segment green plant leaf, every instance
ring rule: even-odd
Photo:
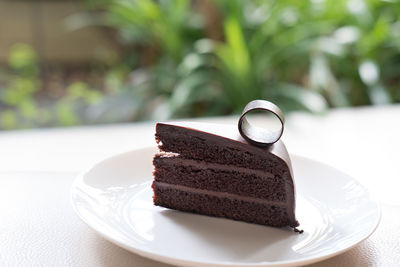
[[[0,112],[0,127],[3,129],[12,129],[16,128],[18,124],[17,122],[16,113],[11,110],[5,110]]]

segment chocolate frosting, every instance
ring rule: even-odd
[[[251,144],[241,136],[236,125],[231,125],[182,121],[180,122],[173,122],[157,123],[157,127],[179,127],[191,130],[191,134],[201,136],[207,136],[211,137],[214,136],[214,140],[217,140],[223,146],[232,146],[242,150],[252,151],[250,152],[262,156],[266,153],[269,153],[276,157],[276,159],[286,166],[289,171],[285,181],[287,200],[287,207],[288,215],[292,223],[291,227],[296,227],[298,223],[295,218],[294,209],[295,211],[295,190],[293,178],[293,173],[290,158],[283,141],[279,140],[274,143],[264,147],[255,146]]]
[[[284,127],[284,117],[283,113],[278,106],[268,101],[264,100],[253,100],[246,105],[239,119],[238,124],[238,128],[241,135],[245,139],[250,143],[257,146],[264,147],[274,143],[278,141],[281,137],[283,133]],[[255,126],[250,124],[246,118],[247,114],[254,111],[262,111],[274,114],[278,118],[280,122],[280,126],[279,130],[275,131],[268,131]]]
[[[156,125],[168,125],[186,128],[196,131],[214,135],[223,138],[240,143],[252,148],[253,152],[263,153],[267,152],[272,154],[281,159],[288,167],[290,171],[291,175],[293,175],[292,167],[290,158],[287,150],[282,140],[278,140],[278,141],[272,144],[265,147],[259,147],[252,145],[240,135],[236,126],[235,125],[223,124],[208,123],[198,122],[181,121],[177,122],[161,122]]]

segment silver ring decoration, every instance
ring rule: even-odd
[[[281,137],[283,133],[284,127],[284,117],[283,113],[278,106],[268,101],[264,100],[253,100],[246,105],[240,117],[238,124],[239,131],[241,135],[245,140],[254,145],[264,147],[272,144],[278,141]],[[275,131],[270,131],[257,127],[251,125],[246,118],[247,114],[252,111],[255,111],[258,110],[269,112],[275,115],[279,119],[281,126],[279,130]]]

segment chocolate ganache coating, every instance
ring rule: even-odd
[[[154,159],[155,171],[155,179],[153,187],[155,193],[154,200],[155,204],[172,208],[174,207],[162,202],[160,192],[171,192],[171,185],[175,185],[179,190],[193,188],[189,190],[197,196],[202,192],[212,192],[213,197],[227,197],[238,196],[238,203],[253,200],[258,205],[260,201],[267,201],[272,208],[284,207],[282,213],[288,218],[277,223],[262,218],[256,219],[243,219],[246,221],[275,226],[285,226],[295,227],[299,225],[295,217],[295,190],[292,167],[289,155],[283,142],[280,140],[270,145],[262,147],[251,145],[240,135],[237,126],[218,124],[191,122],[166,122],[156,124],[156,140],[162,153],[157,154]],[[242,187],[239,180],[247,176],[255,182],[270,189],[246,187],[246,182]],[[179,171],[181,175],[187,174],[188,179],[178,179],[178,175],[174,175],[174,171]],[[228,216],[221,216],[212,212],[203,212],[203,214],[237,219],[241,219]],[[202,179],[202,177],[210,177],[211,173],[218,178],[213,181]],[[192,211],[187,207],[176,207],[181,210]],[[274,183],[280,183],[281,188],[275,187]],[[267,192],[265,197],[263,192]]]

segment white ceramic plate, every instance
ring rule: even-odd
[[[296,212],[303,234],[298,234],[286,229],[280,229],[224,219],[185,213],[153,206],[151,185],[153,168],[152,159],[155,149],[149,148],[119,155],[100,162],[78,178],[72,188],[72,202],[75,210],[82,220],[105,238],[128,250],[152,259],[181,266],[285,266],[302,265],[326,259],[349,249],[368,237],[376,228],[380,219],[380,209],[367,190],[354,179],[333,168],[299,156],[292,156],[297,194],[297,207]]]

